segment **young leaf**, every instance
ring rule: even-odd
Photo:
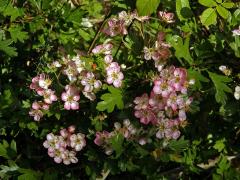
[[[109,86],[108,89],[111,92],[109,93],[104,94],[101,96],[101,100],[104,100],[98,103],[96,108],[98,109],[96,110],[102,111],[107,110],[108,113],[111,113],[113,111],[115,106],[117,106],[118,109],[122,109],[124,106],[122,98],[122,95],[120,90]]]
[[[222,18],[227,19],[230,14],[230,12],[226,9],[220,5],[216,7],[218,13]]]
[[[219,75],[215,73],[209,72],[208,70],[208,73],[211,79],[214,84],[216,91],[215,98],[217,102],[223,104],[223,105],[226,104],[227,97],[226,93],[230,93],[232,92],[231,88],[230,88],[225,84],[231,82],[232,80],[231,78],[221,75]]]
[[[203,25],[207,26],[211,25],[215,25],[217,22],[217,17],[216,10],[212,8],[207,8],[202,14],[200,17],[200,19]]]
[[[213,0],[199,0],[199,3],[204,6],[209,7],[213,7],[217,5],[217,3]]]
[[[15,56],[17,56],[18,52],[17,54],[16,49],[15,47],[11,47],[9,46],[12,42],[12,40],[10,39],[6,40],[1,41],[0,39],[0,51],[2,51],[6,53],[8,55],[12,57]]]
[[[186,19],[188,16],[189,18],[192,13],[189,3],[189,0],[177,0],[176,3],[176,12],[178,17],[181,21]]]
[[[157,10],[158,6],[160,2],[160,0],[137,0],[136,5],[138,13],[141,16],[150,15]]]

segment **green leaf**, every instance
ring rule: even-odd
[[[15,152],[17,152],[17,148],[16,143],[14,140],[12,140],[10,146],[11,149]]]
[[[217,22],[217,17],[216,10],[212,8],[207,8],[202,14],[200,17],[200,19],[203,25],[207,26],[211,25],[215,25]]]
[[[188,69],[188,75],[189,79],[193,79],[195,80],[195,84],[194,85],[197,89],[201,89],[202,87],[201,82],[209,82],[209,79],[205,77],[201,74],[202,73],[198,71],[193,69]]]
[[[192,13],[189,3],[189,0],[176,0],[176,11],[177,15],[180,20],[181,21],[186,19],[187,18],[191,17]]]
[[[217,3],[213,0],[199,0],[199,3],[204,6],[208,7],[212,7],[217,6]]]
[[[15,19],[21,16],[25,14],[24,13],[22,9],[20,8],[13,7],[11,3],[10,2],[3,12],[4,17],[5,16],[9,16],[11,17],[11,21],[17,20]]]
[[[8,5],[9,4],[9,0],[0,0],[0,12],[3,12]]]
[[[141,16],[150,15],[156,11],[160,2],[160,0],[137,0],[136,5],[138,13]]]
[[[103,111],[107,110],[108,114],[109,113],[113,111],[115,106],[117,106],[118,109],[123,109],[124,106],[122,98],[122,94],[120,90],[116,88],[114,88],[110,86],[109,85],[108,90],[111,92],[109,93],[104,94],[101,96],[101,100],[104,100],[98,103],[96,108],[98,109],[96,110]]]
[[[119,133],[120,134],[117,134],[111,138],[111,143],[112,147],[116,152],[116,158],[120,156],[123,151],[123,149],[122,145],[124,140],[124,136],[123,135]]]
[[[11,43],[12,45],[12,40],[10,39],[6,40],[1,41],[0,39],[0,51],[3,51],[4,52],[11,57],[16,56],[17,56],[18,52],[17,54],[16,49],[17,48],[9,46]]]
[[[222,3],[222,0],[214,0],[218,3]]]
[[[68,17],[66,19],[67,22],[73,22],[80,23],[82,20],[82,16],[84,15],[84,11],[79,8],[78,8],[74,10],[68,15]]]
[[[171,140],[169,143],[168,147],[173,150],[176,151],[182,151],[188,147],[189,146],[189,142],[188,140],[184,140],[184,137],[182,137],[178,140]]]
[[[229,17],[230,13],[229,11],[220,5],[216,7],[218,13],[222,18],[227,19]]]
[[[193,64],[193,60],[190,54],[189,49],[190,36],[187,37],[183,43],[183,39],[179,36],[173,36],[170,40],[171,45],[174,47],[175,51],[175,56],[179,59],[180,63],[182,58],[186,60],[190,65]]]
[[[230,2],[225,2],[221,4],[222,6],[228,9],[233,8],[234,7],[234,3]]]
[[[24,40],[28,39],[28,33],[23,31],[22,32],[22,27],[18,26],[11,26],[8,30],[10,33],[12,40],[15,42],[19,41],[23,43],[24,41]]]
[[[217,102],[223,104],[223,105],[226,104],[227,97],[226,93],[230,93],[232,92],[231,88],[230,88],[225,84],[231,82],[232,80],[231,78],[221,75],[219,75],[215,73],[209,72],[208,70],[208,73],[211,79],[214,84],[216,91],[215,98]]]
[[[0,144],[0,157],[4,157],[4,158],[8,159],[11,157],[8,156],[7,149],[3,144]]]

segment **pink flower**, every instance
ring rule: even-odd
[[[113,47],[114,46],[110,43],[104,43],[106,44],[102,44],[95,47],[92,51],[93,54],[100,54],[111,55],[111,51]]]
[[[63,92],[61,96],[62,100],[66,103],[64,103],[64,108],[67,110],[75,110],[79,109],[79,103],[76,101],[79,101],[80,97],[79,92],[76,87],[69,85],[68,84],[65,88],[66,92]]]
[[[134,103],[136,104],[134,108],[135,109],[137,110],[146,109],[149,107],[149,98],[147,94],[148,93],[144,93],[142,96],[138,97],[135,98]]]
[[[70,136],[70,146],[74,149],[76,150],[74,151],[79,151],[81,150],[86,146],[85,135],[81,133],[77,133],[79,134],[74,134]]]
[[[99,89],[102,85],[101,81],[100,80],[96,80],[94,74],[92,72],[88,72],[83,78],[81,81],[81,83],[84,87],[85,85],[84,90],[86,92],[91,92],[95,89]]]
[[[108,84],[112,84],[116,87],[119,88],[117,87],[121,87],[122,83],[122,81],[124,77],[123,73],[120,70],[120,66],[117,64],[119,63],[113,62],[106,68],[107,74],[107,82]]]
[[[166,101],[161,95],[157,94],[155,94],[152,90],[149,101],[150,106],[154,109],[156,108],[161,110],[164,109],[166,102],[164,101]]]
[[[155,80],[154,83],[153,92],[156,94],[160,94],[164,97],[168,97],[168,96],[173,90],[173,88],[172,87],[168,85],[167,81],[166,81],[163,79],[158,79],[160,80]]]
[[[57,101],[57,96],[55,95],[55,91],[50,90],[52,89],[48,89],[43,92],[44,102],[48,104],[52,104],[53,101]]]
[[[167,106],[172,108],[173,111],[176,111],[178,107],[177,100],[177,94],[174,92],[172,92],[169,96],[167,100]]]
[[[103,31],[103,32],[112,37],[120,34],[121,35],[126,35],[128,33],[126,27],[125,21],[123,20],[119,20],[115,18],[113,18],[109,20],[107,24],[107,26]]]
[[[31,111],[30,109],[29,115],[33,117],[35,121],[40,121],[40,120],[43,116],[43,112],[40,110],[38,109],[34,110],[36,109],[32,109]]]
[[[165,22],[168,23],[174,23],[175,22],[174,18],[174,14],[172,13],[167,12],[163,11],[159,11],[158,14],[159,18]]]
[[[143,109],[135,111],[134,116],[135,114],[135,117],[139,118],[141,123],[145,124],[149,124],[151,121],[154,125],[156,122],[156,118],[153,112],[149,109]]]
[[[50,86],[52,82],[45,74],[40,74],[39,77],[39,82],[38,83],[40,87],[44,89],[48,89],[49,85]]]
[[[94,142],[95,144],[99,146],[103,145],[110,136],[110,133],[106,131],[102,131],[104,132],[96,132],[96,136]]]

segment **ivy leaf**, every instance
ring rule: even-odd
[[[23,31],[22,32],[22,27],[18,26],[11,26],[8,30],[10,33],[12,40],[15,42],[19,41],[23,43],[24,41],[24,40],[28,39],[28,33]]]
[[[220,5],[216,7],[218,13],[222,18],[227,19],[229,17],[230,13],[229,11]]]
[[[231,82],[232,80],[231,78],[221,75],[219,75],[215,73],[209,72],[208,70],[208,73],[212,81],[213,82],[216,89],[216,91],[215,98],[217,102],[223,104],[223,105],[226,104],[227,97],[226,93],[230,93],[232,92],[231,88],[230,88],[225,84]]]
[[[199,0],[199,3],[204,6],[208,7],[212,7],[217,6],[217,3],[213,0]]]
[[[102,111],[107,110],[108,113],[111,113],[114,109],[116,105],[118,109],[123,109],[124,106],[122,98],[123,98],[122,95],[121,91],[118,89],[114,88],[110,86],[109,85],[108,90],[111,92],[109,93],[104,94],[101,96],[101,100],[104,100],[98,103],[96,108],[98,109],[96,110]]]
[[[200,19],[203,25],[207,26],[211,25],[215,25],[217,22],[217,17],[216,10],[212,8],[207,8],[202,14],[200,17]]]
[[[0,51],[2,51],[6,53],[8,55],[12,57],[15,56],[17,56],[18,52],[17,54],[16,49],[17,48],[9,46],[12,42],[12,40],[10,39],[6,40],[1,41],[0,39]]]
[[[157,10],[158,6],[160,2],[160,0],[137,0],[136,5],[138,13],[141,16],[150,15]]]
[[[189,0],[176,0],[176,11],[177,15],[180,20],[181,21],[186,19],[187,18],[191,17],[192,12],[189,4]]]

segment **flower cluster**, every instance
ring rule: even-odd
[[[150,123],[156,127],[156,137],[158,138],[177,139],[180,135],[179,127],[184,126],[186,119],[186,112],[189,108],[192,101],[192,97],[188,98],[187,89],[189,85],[189,81],[187,79],[187,73],[185,69],[181,68],[176,68],[172,66],[164,69],[160,72],[160,76],[154,81],[154,86],[149,98],[149,96],[146,93],[139,97],[136,97],[134,101],[135,105],[135,117],[139,118],[141,123],[146,124]]]
[[[172,13],[164,11],[159,11],[158,13],[158,17],[163,21],[170,24],[170,23],[174,23],[175,22],[174,17],[174,13]]]
[[[99,45],[95,47],[92,51],[93,54],[97,55],[103,54],[104,56],[104,60],[106,75],[107,75],[106,80],[108,84],[114,84],[112,85],[118,88],[121,87],[124,76],[118,63],[113,61],[113,58],[111,53],[112,45],[113,44],[108,43],[104,43],[106,44]]]
[[[74,110],[79,109],[78,103],[76,102],[80,99],[80,90],[84,96],[92,101],[96,99],[95,93],[101,88],[102,84],[102,82],[96,78],[98,76],[93,72],[94,70],[93,66],[92,69],[87,68],[87,64],[88,65],[85,61],[81,59],[80,53],[75,56],[71,58],[69,58],[71,57],[63,58],[62,62],[57,62],[55,61],[51,66],[57,67],[57,68],[61,67],[62,69],[63,74],[67,76],[70,82],[69,83],[65,88],[66,92],[62,92],[62,99],[65,103],[64,107],[66,110],[70,110],[70,109]],[[66,102],[70,102],[71,100],[74,103],[73,108],[66,104]],[[66,98],[71,96],[75,96],[78,100],[72,99],[71,98],[67,100],[68,99]]]
[[[236,86],[235,89],[234,96],[236,100],[239,100],[240,98],[240,86]]]
[[[155,63],[155,67],[158,69],[159,73],[163,68],[166,63],[166,61],[171,55],[171,51],[169,50],[170,46],[170,45],[164,42],[165,37],[165,33],[161,32],[158,35],[157,41],[155,41],[155,46],[151,48],[145,47],[144,48],[144,58],[145,60],[149,60],[153,59]]]
[[[64,129],[60,130],[60,135],[55,135],[52,133],[47,134],[46,139],[46,140],[43,144],[44,147],[48,149],[48,155],[53,158],[56,163],[63,163],[66,165],[68,165],[72,163],[77,163],[78,161],[77,157],[76,156],[77,152],[80,151],[86,146],[85,135],[81,133],[74,134],[75,130],[75,126],[71,126],[67,128],[69,129]]]
[[[136,12],[128,13],[125,11],[123,11],[118,14],[118,17],[114,17],[110,19],[107,23],[107,27],[103,30],[103,32],[112,37],[118,35],[124,35],[128,34],[127,27],[131,24],[134,19],[137,19],[139,21],[143,21],[148,20],[148,18],[147,16],[143,16],[139,17]]]
[[[109,155],[113,153],[113,150],[111,146],[111,140],[115,135],[120,134],[125,138],[128,139],[128,140],[133,138],[137,131],[137,130],[131,123],[128,119],[126,119],[123,121],[123,125],[122,126],[119,122],[115,122],[114,125],[114,129],[112,132],[104,131],[100,132],[96,132],[96,136],[94,142],[95,144],[104,148],[105,152],[105,154]]]
[[[55,101],[57,101],[57,96],[55,95],[55,91],[48,89],[52,82],[45,74],[40,74],[32,79],[32,83],[30,85],[30,89],[34,90],[38,95],[43,97],[43,101],[45,102],[40,101],[36,102],[36,101],[32,104],[32,108],[29,113],[29,115],[33,117],[35,121],[39,121],[43,116],[43,110],[48,110],[50,105]]]

